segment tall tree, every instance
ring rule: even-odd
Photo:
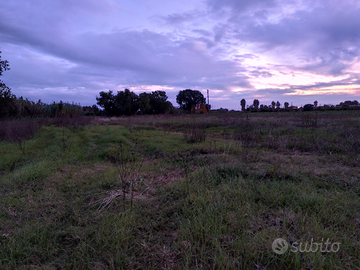
[[[316,109],[318,105],[318,101],[314,101],[314,106]]]
[[[144,92],[139,95],[138,104],[139,102],[139,113],[142,114],[163,114],[169,111],[172,107],[172,106],[171,102],[167,101],[167,96],[165,91],[155,91],[149,94]]]
[[[180,108],[186,111],[190,112],[192,107],[194,107],[198,104],[205,104],[206,100],[201,92],[197,90],[185,89],[187,90],[181,90],[176,97],[176,101],[180,106]]]
[[[115,102],[115,98],[112,91],[110,89],[109,92],[105,92],[103,91],[99,93],[100,97],[96,97],[97,102],[97,106],[98,105],[104,109],[104,111],[105,115],[110,116],[112,116],[116,114]]]
[[[281,105],[279,101],[277,101],[276,104],[276,108],[279,109],[280,109],[280,107]]]
[[[276,105],[275,101],[272,101],[271,104],[272,109],[275,109],[275,105]]]
[[[253,105],[256,110],[258,110],[259,106],[259,102],[260,103],[258,99],[254,99],[253,104]]]
[[[13,93],[12,95],[11,89],[1,82],[0,83],[0,118],[3,118],[15,116],[17,111],[16,108],[16,97]]]
[[[165,91],[155,91],[150,94],[150,99],[151,113],[154,114],[163,114],[167,112],[172,106],[171,102],[167,101],[168,98]]]
[[[140,94],[138,99],[139,111],[140,114],[151,114],[152,110],[151,111],[150,98],[150,94],[149,94],[145,92]]]
[[[245,111],[246,100],[244,99],[243,98],[240,102],[240,104],[243,112],[244,111]]]
[[[139,107],[138,102],[138,97],[135,93],[130,91],[129,89],[125,89],[124,91],[118,91],[118,92],[114,99],[115,101],[116,115],[125,115],[129,116],[134,114],[138,111]]]
[[[16,96],[11,93],[11,89],[5,85],[5,84],[1,79],[0,82],[0,118],[12,116],[16,114],[16,107],[15,103],[16,99]],[[1,60],[1,50],[0,53],[0,76],[2,76],[4,71],[10,70],[9,65],[7,60]]]
[[[289,106],[289,104],[290,103],[286,102],[284,104],[285,109],[287,110]]]
[[[100,92],[100,97],[96,97],[97,103],[100,107],[104,108],[104,113],[108,116],[133,115],[138,111],[139,107],[138,101],[138,97],[135,93],[130,91],[128,88],[123,91],[118,91],[116,95],[113,95],[113,93],[110,89],[109,92]]]
[[[7,60],[3,60],[3,62],[1,59],[1,55],[2,51],[0,51],[0,76],[2,76],[2,73],[7,70],[10,70],[9,66],[8,62],[9,63]]]

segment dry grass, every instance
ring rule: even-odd
[[[62,150],[63,127],[44,126],[30,140],[26,140],[26,156],[21,153],[16,143],[0,142],[0,179],[1,183],[0,212],[1,247],[0,268],[10,269],[205,269],[356,269],[359,264],[360,155],[357,148],[360,117],[356,114],[318,114],[317,127],[303,126],[302,114],[280,113],[263,114],[237,114],[186,116],[169,116],[118,118],[79,128],[66,128],[66,151]],[[289,252],[279,256],[271,250],[272,241],[279,237],[301,241],[331,239],[342,243],[338,253],[306,253],[302,255]],[[189,123],[202,123],[207,136],[203,142],[188,143],[182,138],[185,131],[194,128]]]

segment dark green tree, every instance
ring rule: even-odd
[[[94,114],[95,115],[100,115],[100,111],[98,107],[96,107],[98,106],[94,104],[91,106],[91,110]]]
[[[117,116],[121,115],[125,115],[129,116],[134,114],[138,111],[139,107],[138,102],[138,97],[135,93],[130,91],[129,89],[125,89],[124,91],[118,91],[117,95],[115,97],[115,105],[116,111],[115,115]]]
[[[240,103],[241,105],[242,111],[245,111],[246,100],[244,99],[242,99]]]
[[[116,114],[115,102],[115,98],[112,91],[110,89],[109,92],[103,92],[103,91],[99,93],[100,97],[96,97],[97,102],[97,106],[98,105],[103,108],[104,114],[107,116],[112,116]]]
[[[17,111],[16,108],[15,101],[16,103],[16,97],[15,95],[11,93],[11,89],[1,82],[0,83],[0,118],[3,118],[15,116]]]
[[[149,94],[145,92],[140,94],[138,99],[139,111],[140,114],[150,114],[151,112],[150,98],[150,94]]]
[[[176,97],[176,101],[180,106],[180,108],[186,111],[190,112],[192,107],[194,107],[198,104],[202,104],[206,102],[206,100],[201,92],[197,90],[185,89],[187,90],[181,90]]]
[[[9,66],[8,62],[9,63],[7,60],[3,60],[3,62],[1,59],[1,52],[3,51],[0,51],[0,76],[2,76],[2,73],[7,70],[10,70]]]
[[[165,91],[157,91],[150,93],[141,93],[139,96],[127,89],[123,91],[118,91],[116,95],[113,95],[112,91],[106,92],[100,92],[100,97],[96,97],[97,103],[100,107],[104,108],[103,113],[108,116],[132,115],[136,113],[143,114],[161,114],[165,113],[169,111],[173,108],[171,102],[167,101],[167,96]]]
[[[286,102],[284,104],[285,109],[288,110],[289,106],[289,104],[290,103]]]
[[[136,113],[139,107],[138,104],[138,96],[134,93],[129,90],[128,88],[123,91],[118,91],[116,95],[113,95],[113,93],[110,89],[109,92],[100,92],[100,97],[96,97],[97,104],[104,109],[105,115],[109,116],[132,115]]]
[[[93,104],[92,106],[83,106],[82,108],[82,112],[87,116],[100,116],[101,114],[101,112],[97,105]]]
[[[280,107],[281,105],[279,101],[277,101],[276,104],[276,108],[279,109],[280,109]]]
[[[173,106],[171,102],[167,101],[167,96],[165,91],[155,91],[151,93],[148,93],[150,94],[144,92],[139,95],[138,104],[139,102],[139,113],[142,114],[163,114],[168,112],[172,110]]]
[[[253,104],[254,107],[257,111],[259,107],[259,105],[260,103],[258,99],[254,99]]]
[[[303,111],[313,111],[314,105],[312,104],[306,104],[305,106],[304,104]]]
[[[271,104],[272,109],[275,109],[275,105],[276,105],[275,101],[272,101]]]
[[[167,112],[171,109],[172,105],[171,102],[167,101],[168,98],[165,91],[155,91],[150,94],[150,100],[151,114],[163,114]]]
[[[6,118],[4,117],[14,116],[16,113],[16,107],[15,103],[16,99],[16,96],[11,93],[11,89],[5,85],[5,84],[1,79],[0,82],[0,118]],[[7,60],[1,60],[1,50],[0,53],[0,76],[2,76],[4,71],[10,70],[9,65]]]

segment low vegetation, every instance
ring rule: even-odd
[[[272,113],[253,114],[241,113],[169,116],[138,116],[115,118],[76,118],[56,118],[49,120],[8,121],[0,123],[0,269],[358,269],[360,261],[360,181],[360,111],[342,112]],[[286,252],[281,255],[272,251],[272,243],[277,238],[303,243],[331,241],[341,243],[337,252]]]

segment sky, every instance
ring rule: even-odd
[[[137,94],[159,90],[166,91],[170,101],[176,106],[176,95],[181,90],[187,89],[200,90],[206,98],[206,90],[209,89],[212,108],[240,109],[240,100],[244,98],[249,106],[255,98],[265,105],[278,101],[300,106],[317,100],[319,104],[337,104],[346,100],[360,100],[360,1],[356,0],[136,0],[129,1],[120,0],[13,0],[1,2],[0,31],[0,47],[2,60],[8,60],[11,70],[4,72],[1,78],[14,94],[35,101],[40,99],[44,102],[61,101],[79,103],[84,106],[95,104],[100,91],[123,91],[126,87]]]

